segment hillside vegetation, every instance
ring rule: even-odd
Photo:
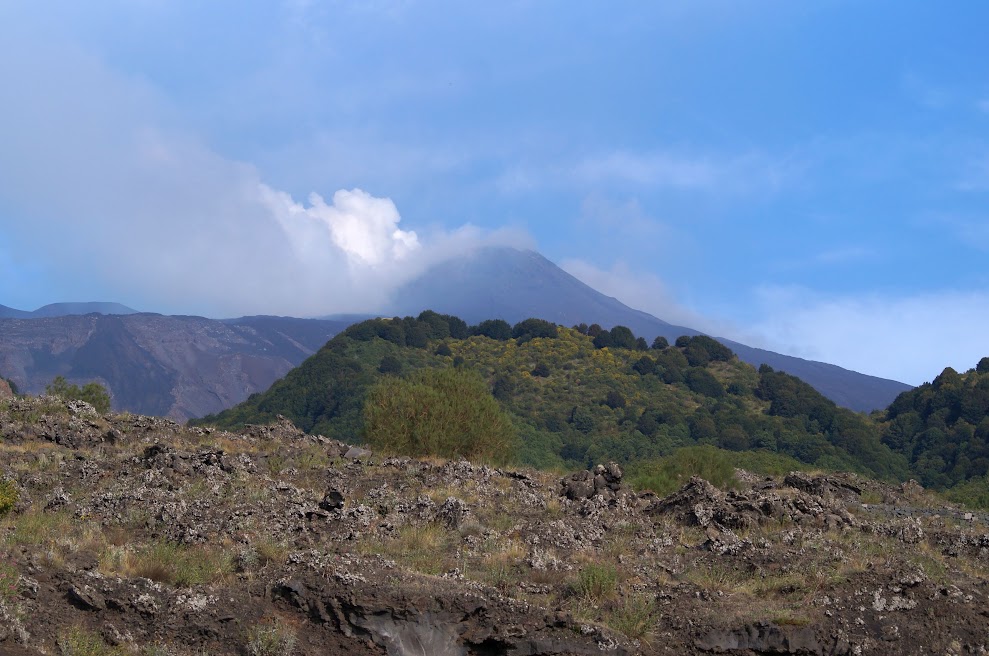
[[[882,443],[876,427],[868,418],[840,408],[798,379],[764,366],[759,371],[739,361],[729,349],[706,336],[682,337],[670,346],[661,337],[651,346],[621,326],[605,331],[596,326],[561,327],[533,318],[511,326],[502,321],[486,321],[472,328],[458,318],[426,311],[417,318],[375,319],[350,327],[265,392],[233,408],[195,422],[229,428],[272,421],[282,414],[307,432],[347,440],[372,438],[379,431],[367,423],[366,400],[390,397],[396,380],[414,380],[422,371],[464,369],[480,377],[503,411],[516,445],[509,459],[543,468],[587,467],[600,462],[640,463],[667,456],[684,446],[707,445],[736,453],[740,460],[803,463],[820,468],[852,470],[887,479],[906,479],[910,474],[906,457]]]
[[[983,358],[975,369],[962,374],[949,367],[931,382],[900,395],[886,411],[882,441],[888,446],[908,459],[916,476],[926,486],[942,489],[954,486],[953,497],[989,508],[989,362],[989,358]]]

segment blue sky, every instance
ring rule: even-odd
[[[417,2],[207,2],[152,0],[38,3],[11,0],[0,6],[0,145],[0,304],[29,309],[61,300],[116,300],[140,309],[221,316],[260,313],[307,315],[375,309],[396,285],[436,261],[485,242],[532,246],[589,283],[662,318],[762,346],[916,384],[932,378],[946,365],[967,370],[989,351],[989,39],[989,3],[861,2]]]

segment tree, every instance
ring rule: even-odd
[[[611,339],[615,348],[636,349],[636,339],[633,333],[628,327],[617,325],[610,330]]]
[[[531,373],[532,376],[541,377],[549,377],[551,373],[549,366],[544,362],[538,362],[535,366]]]
[[[656,362],[648,356],[642,356],[639,360],[634,363],[632,367],[634,371],[641,375],[646,375],[656,373]]]
[[[989,373],[989,357],[983,357],[979,362],[975,370],[979,373]]]
[[[636,339],[635,346],[636,350],[644,351],[649,349],[648,343],[644,337],[639,337]]]
[[[725,395],[725,391],[721,383],[706,369],[693,367],[688,369],[685,375],[685,380],[689,388],[696,393],[713,398],[719,398]]]
[[[593,344],[595,348],[600,349],[606,348],[614,346],[614,342],[609,331],[605,330],[601,330],[593,339]]]
[[[472,334],[500,341],[506,341],[512,338],[512,326],[502,319],[484,320],[472,329]]]
[[[512,330],[512,337],[518,339],[525,341],[536,338],[549,338],[554,339],[558,337],[558,329],[556,324],[540,319],[530,318],[516,324]]]
[[[616,390],[610,390],[604,400],[604,404],[613,409],[617,409],[625,407],[627,402],[624,396]]]
[[[110,395],[104,386],[96,382],[90,382],[80,387],[74,384],[69,384],[64,376],[58,375],[46,388],[46,394],[53,396],[58,396],[66,400],[78,400],[86,402],[93,406],[97,412],[104,414],[109,412],[111,403]]]
[[[403,366],[401,361],[395,355],[387,355],[382,358],[378,368],[378,371],[383,374],[393,374],[397,375],[401,373]]]
[[[690,336],[684,335],[677,338],[675,342],[675,346],[679,348],[684,348],[689,345],[691,339]]]
[[[662,336],[657,336],[652,343],[651,348],[657,350],[663,350],[669,347],[669,343],[666,337]]]
[[[452,352],[448,344],[444,342],[439,345],[435,351],[435,355],[440,356],[452,356]]]
[[[427,369],[407,379],[388,377],[369,390],[364,406],[364,441],[374,448],[415,457],[434,456],[449,458],[463,457],[472,460],[497,464],[507,462],[516,448],[516,434],[510,419],[489,392],[483,379],[476,373],[462,369]]]

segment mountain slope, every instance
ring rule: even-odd
[[[222,410],[264,389],[314,352],[348,323],[275,317],[250,317],[221,321],[202,318],[148,314],[109,315],[91,314],[29,319],[0,319],[0,376],[13,380],[24,393],[40,393],[57,374],[76,384],[98,379],[111,393],[115,409],[154,415],[165,415],[180,420]]]
[[[597,323],[607,328],[621,324],[650,341],[657,336],[664,336],[671,342],[681,335],[698,335],[698,330],[672,324],[628,306],[595,290],[564,271],[538,253],[510,248],[484,248],[464,257],[441,263],[400,289],[388,314],[401,316],[416,315],[426,308],[460,317],[471,323],[493,318],[502,318],[512,324],[528,317],[538,317],[566,326],[582,323]],[[884,408],[899,394],[912,388],[907,384],[850,371],[837,366],[780,354],[722,339],[743,360],[755,366],[766,364],[797,376],[843,407],[866,412]]]

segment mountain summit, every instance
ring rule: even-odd
[[[499,317],[513,324],[531,316],[568,326],[580,323],[597,323],[606,328],[622,324],[650,341],[657,336],[664,336],[671,342],[681,335],[696,335],[702,332],[692,328],[675,325],[626,305],[593,289],[536,252],[506,247],[488,247],[436,265],[400,289],[388,314],[399,316],[414,315],[426,309],[457,316],[471,323]],[[858,411],[870,411],[887,407],[899,393],[912,389],[909,385],[844,369],[835,365],[784,355],[718,337],[744,361],[757,367],[764,364],[799,377],[839,405]]]

